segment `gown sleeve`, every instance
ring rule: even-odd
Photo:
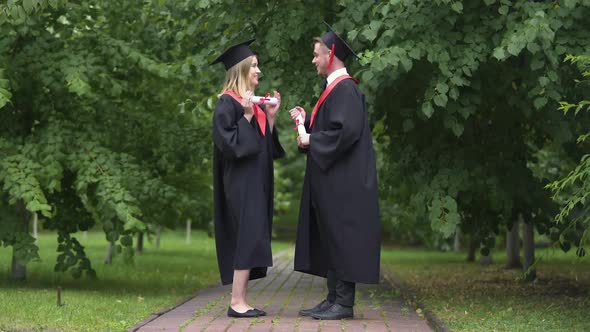
[[[304,121],[304,127],[306,132],[309,133],[311,132],[310,128],[310,124],[311,112],[310,113],[306,113],[306,117]],[[302,148],[298,146],[299,153],[300,152],[306,154],[308,153],[308,148]]]
[[[280,143],[279,138],[278,129],[275,122],[274,130],[273,128],[271,139],[271,150],[272,158],[275,159],[279,159],[284,157],[285,153],[284,149]],[[260,105],[261,109],[266,113],[267,113],[265,105]],[[267,136],[270,132],[269,129],[268,131],[267,129]],[[267,121],[267,128],[269,124]]]
[[[213,138],[215,146],[221,151],[225,158],[233,160],[250,156],[260,153],[262,144],[260,135],[257,133],[257,129],[243,116],[243,110],[238,108],[231,97],[223,95],[218,101],[214,112],[213,121]]]
[[[309,153],[322,170],[326,171],[360,139],[364,126],[365,117],[364,102],[364,97],[356,87],[352,85],[355,82],[343,82],[333,89],[329,99],[324,103],[322,112],[326,112],[328,123],[327,129],[312,133],[310,137]]]
[[[282,146],[279,141],[279,136],[277,127],[275,126],[273,130],[272,137],[272,153],[273,159],[279,159],[284,157],[285,156],[285,152]]]

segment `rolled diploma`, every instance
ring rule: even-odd
[[[271,97],[265,97],[267,98],[260,96],[252,96],[251,98],[251,102],[257,104],[259,104],[261,100],[264,100],[263,104],[272,105],[276,105],[278,102],[277,98]]]
[[[296,118],[295,120],[297,125],[297,130],[299,135],[307,134],[306,130],[305,130],[303,118],[301,114],[299,114]]]

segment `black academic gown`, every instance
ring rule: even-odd
[[[335,86],[318,111],[311,130],[310,144],[307,154],[307,163],[302,194],[295,255],[295,270],[324,277],[329,269],[334,271],[337,278],[344,281],[366,283],[378,283],[380,267],[380,229],[376,164],[364,96],[354,81],[347,79]],[[307,114],[306,125],[308,132],[311,114]]]
[[[231,284],[233,280],[233,270],[251,269],[250,279],[266,277],[267,267],[272,266],[271,233],[273,206],[273,159],[284,156],[284,151],[279,142],[276,127],[271,134],[267,120],[266,135],[262,137],[255,117],[249,123],[244,116],[244,108],[229,95],[222,95],[219,99],[213,116],[214,166],[214,223],[217,255],[222,284]]]

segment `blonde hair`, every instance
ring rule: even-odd
[[[255,87],[252,87],[249,79],[250,69],[252,65],[253,60],[256,55],[253,55],[246,58],[240,62],[233,66],[227,70],[223,88],[219,96],[221,96],[225,91],[230,90],[240,96],[245,96],[246,91],[249,90],[253,91]]]

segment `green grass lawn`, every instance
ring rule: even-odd
[[[106,241],[103,233],[90,233],[85,241],[79,233],[77,237],[86,248],[86,252],[97,272],[98,280],[74,279],[67,274],[53,272],[56,256],[57,238],[50,234],[41,234],[38,242],[41,261],[28,264],[28,279],[24,282],[9,281],[12,248],[0,249],[0,331],[44,331],[48,330],[67,331],[122,331],[147,317],[152,313],[168,307],[195,293],[198,289],[219,283],[214,241],[202,232],[193,232],[191,245],[185,244],[185,234],[178,232],[163,232],[160,249],[156,250],[146,241],[144,254],[135,257],[134,265],[126,265],[121,257],[116,257],[112,265],[104,265],[103,261],[106,250]],[[289,243],[273,241],[273,254],[288,247]],[[62,287],[62,299],[66,306],[57,307],[57,287]]]
[[[192,245],[185,244],[185,235],[180,232],[165,232],[162,237],[161,249],[155,250],[150,243],[146,243],[145,254],[135,257],[134,265],[123,264],[122,257],[117,257],[111,267],[102,263],[106,248],[104,234],[91,232],[86,240],[79,236],[100,278],[94,281],[83,278],[75,281],[69,274],[54,273],[56,238],[49,234],[41,234],[39,241],[41,261],[28,264],[28,279],[24,282],[9,281],[11,248],[0,249],[0,331],[120,331],[139,322],[152,313],[168,307],[195,293],[198,289],[219,283],[214,243],[204,232],[193,232]],[[454,331],[589,331],[590,327],[587,309],[590,305],[590,262],[589,258],[578,260],[572,253],[564,254],[559,251],[544,250],[536,254],[543,259],[538,266],[538,281],[530,285],[517,280],[522,273],[503,269],[504,255],[495,254],[495,264],[483,267],[476,263],[465,263],[465,254],[448,253],[411,249],[387,248],[382,251],[383,267],[388,269],[417,295],[419,302],[423,304]],[[56,291],[58,286],[63,289],[63,301],[67,305],[60,307],[56,306]],[[285,242],[273,241],[273,249],[275,253],[292,245]]]
[[[383,267],[387,268],[417,296],[417,300],[430,310],[453,331],[590,331],[590,260],[586,258],[578,259],[572,252],[565,254],[560,251],[548,249],[537,252],[537,257],[542,258],[537,269],[538,280],[534,283],[524,283],[518,279],[523,275],[518,271],[504,269],[505,257],[502,253],[495,253],[493,265],[484,267],[476,263],[466,263],[466,254],[448,253],[410,249],[402,249],[390,248],[382,252]]]

